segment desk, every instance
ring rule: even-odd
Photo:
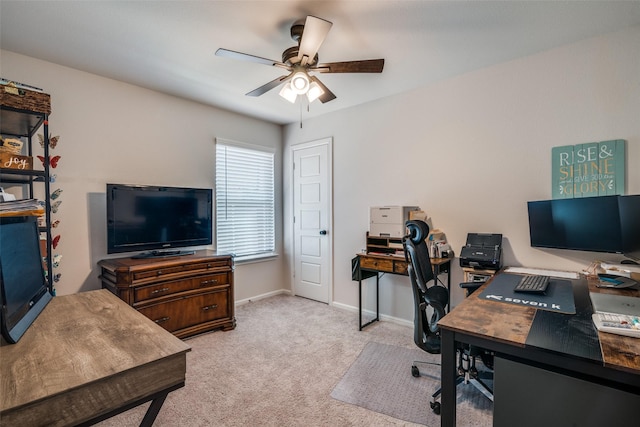
[[[387,273],[408,276],[407,266],[407,262],[404,257],[389,255],[382,255],[367,253],[357,254],[358,260],[358,266],[357,277],[359,284],[359,331],[374,322],[379,320],[379,281],[380,273]],[[375,273],[376,281],[376,314],[375,318],[364,324],[362,318],[362,284],[363,276],[362,271]],[[450,294],[451,285],[450,258],[431,258],[431,262],[437,282],[440,274],[447,273],[447,288]],[[447,304],[447,310],[449,305]]]
[[[456,420],[456,356],[456,346],[460,343],[467,343],[488,349],[496,352],[496,358],[503,357],[521,364],[542,369],[546,372],[551,372],[624,391],[640,395],[640,339],[598,332],[602,360],[595,361],[527,344],[527,338],[531,330],[537,312],[541,312],[532,307],[513,305],[482,299],[478,297],[490,281],[473,294],[464,300],[440,321],[442,345],[442,378],[441,426],[455,426]],[[615,291],[595,287],[595,282],[587,282],[585,278],[573,281],[574,295],[577,287],[582,286],[581,291],[613,293],[640,296],[640,291],[619,290]],[[495,390],[497,396],[499,384],[496,379]],[[559,401],[556,409],[561,409],[563,405]],[[557,316],[568,316],[560,313],[552,313]],[[575,308],[579,309],[577,299]],[[497,367],[495,373],[497,379],[498,373]],[[494,402],[498,405],[498,397]]]
[[[141,425],[151,426],[169,392],[184,386],[186,367],[186,353],[191,350],[189,346],[142,315],[106,290],[98,290],[53,298],[17,344],[4,344],[0,348],[1,371],[0,417],[3,425],[12,426],[45,425],[49,426],[90,425],[146,402],[152,401]]]

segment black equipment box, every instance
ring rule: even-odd
[[[460,258],[460,266],[476,268],[497,270],[501,268],[502,254],[502,234],[494,234],[468,233],[466,245],[461,249]]]

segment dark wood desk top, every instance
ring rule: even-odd
[[[465,299],[439,322],[441,328],[524,348],[530,330],[536,313],[536,308],[506,304],[501,302],[482,299],[478,297],[486,285]],[[607,367],[640,375],[640,339],[602,332],[598,332],[604,365]],[[589,291],[622,295],[636,296],[640,297],[640,291],[634,290],[616,290],[597,288],[594,281],[589,281]]]
[[[186,354],[190,347],[130,307],[107,290],[98,290],[54,298],[17,344],[3,344],[0,348],[0,417],[5,425],[75,425],[176,385],[184,384],[186,367]]]

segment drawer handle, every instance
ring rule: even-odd
[[[156,273],[157,276],[159,276],[163,274],[162,270],[158,270]]]
[[[216,304],[211,304],[213,305],[203,307],[202,309],[205,311],[212,309],[214,309],[218,307],[218,305]]]
[[[151,294],[156,294],[161,292],[165,292],[170,290],[171,289],[166,287],[164,288],[158,289],[151,292]]]
[[[169,318],[171,317],[163,317],[161,318],[153,321],[157,324],[163,323],[171,319]]]
[[[211,280],[207,280],[201,281],[200,286],[205,286],[209,284],[217,284],[218,282],[218,280],[216,279],[209,279]]]

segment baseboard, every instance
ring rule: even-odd
[[[278,295],[292,295],[292,291],[285,289],[274,291],[248,298],[235,301],[235,307],[251,302],[253,302]],[[413,322],[408,320],[391,316],[380,314],[380,321],[388,321],[403,326],[413,328]],[[330,305],[336,308],[354,313],[357,317],[358,311],[358,307],[336,302],[332,302]],[[376,315],[373,311],[367,310],[363,310],[363,315],[371,318]]]
[[[292,294],[290,290],[284,289],[274,291],[259,295],[244,299],[235,301],[235,305],[236,307],[250,302],[254,302],[263,299],[283,294],[288,295]]]
[[[413,321],[408,320],[391,316],[380,314],[380,321],[388,321],[399,325],[408,327],[413,328]],[[353,306],[336,302],[330,304],[334,307],[351,312],[355,313],[357,317],[358,307]],[[369,318],[375,317],[375,312],[368,310],[363,310],[363,314]]]

